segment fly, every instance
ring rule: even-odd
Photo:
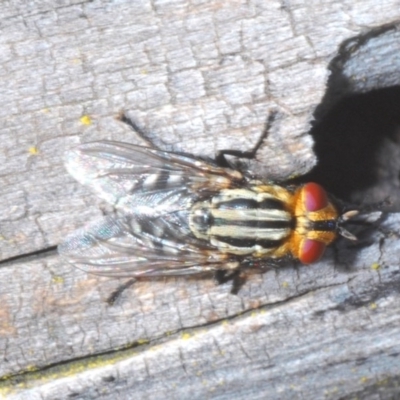
[[[111,141],[100,141],[83,144],[66,154],[66,169],[77,181],[89,187],[101,198],[116,207],[118,213],[92,222],[68,236],[58,249],[62,258],[84,271],[104,276],[136,278],[191,275],[213,272],[220,283],[233,278],[233,293],[237,292],[244,280],[246,269],[263,270],[284,260],[295,259],[306,265],[320,259],[326,248],[340,235],[355,241],[354,236],[343,228],[343,224],[359,212],[353,210],[342,213],[332,199],[320,185],[312,182],[299,185],[273,183],[232,167],[226,159],[226,155],[253,158],[266,135],[275,115],[271,115],[261,138],[252,152],[222,151],[216,162],[206,161],[185,154],[162,151],[158,149]],[[123,120],[138,130],[125,116]]]

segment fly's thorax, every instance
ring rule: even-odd
[[[279,186],[269,185],[263,187],[255,186],[249,188],[231,189],[222,190],[217,194],[206,200],[197,202],[192,207],[189,217],[189,225],[193,234],[200,239],[207,240],[222,252],[239,255],[252,255],[257,257],[272,256],[287,240],[291,233],[294,226],[293,216],[287,205],[287,200],[293,196],[285,189]]]

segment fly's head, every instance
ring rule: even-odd
[[[319,260],[322,256],[327,246],[333,242],[339,235],[351,240],[356,240],[356,237],[346,230],[343,226],[346,221],[358,214],[358,211],[353,210],[340,214],[337,208],[333,203],[326,192],[320,185],[311,182],[299,187],[296,191],[293,198],[293,214],[296,221],[291,240],[293,255],[297,258],[304,264],[309,264]]]

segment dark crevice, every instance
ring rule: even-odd
[[[51,246],[46,248],[38,250],[28,253],[22,254],[4,259],[0,261],[0,267],[6,264],[22,261],[26,262],[39,256],[50,256],[56,254],[57,250],[57,246]]]
[[[344,200],[351,201],[353,192],[361,191],[378,185],[381,179],[390,179],[390,184],[394,184],[393,179],[386,170],[392,168],[398,168],[396,160],[385,159],[384,146],[400,147],[399,129],[400,125],[400,86],[365,93],[347,97],[335,105],[321,120],[317,121],[310,133],[315,141],[314,150],[318,158],[318,164],[304,179],[321,183],[331,193]],[[382,190],[381,200],[384,200],[386,193]],[[394,171],[397,180],[400,171]],[[393,157],[398,153],[394,148]],[[375,197],[373,201],[378,201],[379,197]]]
[[[336,56],[329,65],[330,74],[324,98],[314,112],[314,121],[311,133],[315,142],[314,150],[318,158],[318,164],[310,173],[300,179],[303,181],[315,181],[323,185],[327,190],[340,199],[364,204],[382,201],[388,196],[393,202],[391,211],[400,210],[400,200],[397,200],[400,183],[400,86],[393,86],[362,93],[364,86],[358,87],[359,77],[349,76],[348,66],[355,62],[364,63],[371,62],[372,55],[368,47],[371,40],[383,35],[387,35],[399,28],[395,25],[391,24],[372,29],[365,34],[349,39],[342,43]],[[381,82],[394,80],[385,78],[385,74],[390,73],[381,70]],[[364,78],[368,82],[368,75]]]
[[[397,280],[393,274],[393,279],[389,282],[378,284],[373,287],[369,287],[363,291],[362,290],[358,292],[353,294],[341,302],[337,305],[314,313],[314,316],[319,318],[323,317],[326,313],[330,313],[333,311],[337,311],[345,313],[355,309],[359,309],[367,306],[371,304],[376,302],[381,299],[389,296],[394,293],[400,293],[400,282],[398,278]]]
[[[61,377],[63,369],[76,364],[87,365],[87,368],[93,362],[102,360],[103,361],[117,357],[117,355],[126,353],[140,346],[148,345],[150,341],[143,343],[143,341],[137,341],[126,346],[122,349],[113,349],[88,356],[77,357],[66,360],[53,363],[40,367],[34,370],[27,370],[12,374],[8,374],[4,377],[0,377],[0,387],[6,383],[16,385],[23,382],[27,382],[31,376],[33,381],[44,373],[50,372],[55,374],[58,372]]]

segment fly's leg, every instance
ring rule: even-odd
[[[237,295],[240,290],[245,283],[247,279],[247,275],[242,271],[238,270],[236,274],[234,276],[232,281],[231,294]]]
[[[145,132],[131,119],[124,113],[121,113],[118,118],[119,120],[127,125],[142,139],[152,148],[156,150],[162,150],[156,146],[147,136]]]
[[[134,277],[123,284],[119,285],[116,290],[113,291],[106,301],[110,306],[113,306],[115,303],[120,297],[123,292],[128,288],[133,285],[136,281],[136,280]]]
[[[216,157],[216,163],[222,167],[232,168],[232,166],[226,158],[225,156],[228,155],[233,156],[238,158],[253,159],[255,158],[257,152],[264,141],[268,135],[271,128],[272,124],[276,117],[277,113],[276,111],[272,111],[269,116],[267,120],[263,131],[259,139],[254,147],[251,151],[229,150],[220,150]]]
[[[255,273],[264,273],[269,270],[274,269],[280,268],[285,265],[291,260],[290,256],[275,260],[271,259],[260,261],[255,261],[251,258],[243,260],[239,267],[234,270],[219,270],[215,272],[215,278],[218,284],[222,284],[232,280],[231,294],[237,294],[246,282],[249,276]]]
[[[232,271],[222,270],[217,270],[215,273],[214,278],[216,281],[218,285],[224,284],[225,283],[232,279]]]
[[[227,282],[232,281],[231,294],[233,294],[237,295],[240,290],[246,281],[247,277],[245,273],[239,269],[237,269],[233,271],[232,270],[226,271],[228,270],[220,270],[216,271],[215,276],[215,280],[216,280],[218,284],[223,284]]]

